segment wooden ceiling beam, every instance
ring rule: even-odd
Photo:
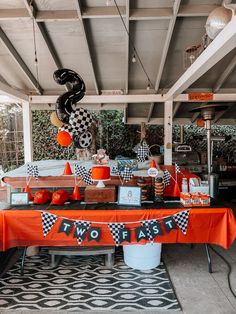
[[[173,11],[171,7],[164,8],[138,8],[130,10],[130,15],[129,19],[133,21],[144,20],[158,20],[169,19],[173,18]],[[77,21],[77,14],[76,10],[38,10],[35,14],[35,20],[38,22],[51,22],[58,21],[56,22],[71,21]],[[104,7],[91,7],[83,8],[82,15],[82,19],[96,19],[115,18],[119,18],[119,15],[117,11],[115,6],[106,6]],[[195,17],[208,16],[210,12],[219,6],[213,5],[208,5],[200,4],[198,5],[184,5],[180,6],[177,16],[180,17]],[[20,9],[0,9],[0,21],[23,19],[28,19],[32,16],[28,9],[18,8]],[[121,13],[124,18],[126,17],[126,6],[119,6]],[[29,5],[29,1],[23,0],[28,2]]]
[[[180,94],[190,86],[211,68],[220,60],[227,54],[236,47],[236,31],[235,33],[236,25],[236,16],[233,16],[231,20],[225,27],[208,46],[200,55],[196,60],[184,73],[170,89],[166,95],[166,99],[174,98]]]
[[[9,85],[4,83],[0,81],[0,93],[6,95],[10,98],[13,98],[13,100],[16,100],[20,102],[24,102],[28,101],[29,98],[28,95],[27,95],[16,89],[15,89]]]
[[[164,68],[167,56],[168,53],[171,40],[174,29],[175,24],[177,17],[178,12],[181,0],[176,0],[174,3],[173,12],[173,16],[170,21],[169,24],[167,33],[166,38],[163,49],[161,59],[158,70],[155,85],[155,90],[158,91],[161,80],[162,75]]]
[[[9,39],[4,32],[0,26],[0,39],[8,51],[15,61],[16,63],[25,75],[28,80],[37,92],[37,93],[42,94],[43,94],[43,90],[39,83],[34,76],[30,70],[17,51]]]
[[[231,61],[228,64],[225,69],[221,74],[217,80],[213,88],[213,92],[215,93],[219,91],[222,86],[234,69],[235,69],[236,65],[236,54]]]
[[[75,2],[77,13],[77,19],[79,19],[81,28],[85,43],[87,51],[87,54],[89,61],[92,74],[94,85],[97,95],[99,95],[99,91],[98,84],[96,76],[94,62],[92,57],[91,50],[88,40],[88,36],[87,35],[85,26],[84,22],[82,18],[81,11],[81,5],[79,0],[75,0]]]

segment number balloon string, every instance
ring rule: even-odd
[[[111,222],[114,223],[133,224],[137,224],[143,222],[143,221],[148,222],[156,220],[156,221],[160,221],[164,219],[168,218],[175,215],[175,214],[179,214],[187,210],[190,212],[190,210],[193,208],[189,208],[180,211],[176,213],[171,215],[165,216],[159,218],[145,219],[135,221],[123,222]],[[111,223],[110,221],[108,222],[91,221],[87,220],[79,219],[74,219],[62,216],[57,216],[56,214],[57,218],[70,220],[72,221],[91,222],[92,224],[96,224],[107,225]],[[45,211],[43,210],[36,210],[41,213],[45,213]],[[54,214],[53,214],[47,211],[48,214],[51,215],[56,215]]]

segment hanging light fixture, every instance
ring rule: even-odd
[[[146,89],[149,90],[150,90],[150,83],[148,82]]]
[[[111,4],[111,0],[106,0],[106,6],[110,6]]]
[[[132,63],[136,63],[136,58],[135,54],[133,54],[132,61]]]

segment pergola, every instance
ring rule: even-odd
[[[68,88],[56,84],[53,78],[53,72],[59,68],[71,68],[83,77],[87,88],[86,96],[77,104],[93,110],[124,109],[125,124],[138,124],[142,122],[149,124],[164,124],[165,132],[164,144],[165,148],[165,164],[172,164],[172,124],[193,124],[198,117],[198,113],[190,114],[190,109],[197,103],[227,103],[228,109],[215,115],[214,123],[236,124],[236,77],[235,73],[236,61],[236,15],[231,20],[220,33],[206,48],[186,71],[183,66],[183,55],[187,46],[200,44],[205,31],[206,19],[211,11],[222,4],[222,1],[213,0],[201,1],[194,0],[186,1],[123,0],[111,1],[107,7],[105,0],[64,0],[1,0],[0,5],[0,90],[2,95],[8,95],[10,99],[21,103],[23,108],[24,144],[25,162],[32,161],[33,151],[31,125],[31,110],[52,110],[57,99]],[[131,60],[134,55],[142,61],[143,69],[138,60],[134,64]],[[194,97],[195,93],[207,93],[199,97]]]

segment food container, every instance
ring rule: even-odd
[[[185,207],[191,207],[192,203],[191,196],[189,193],[185,193],[181,192],[180,195],[180,200],[181,204]]]

